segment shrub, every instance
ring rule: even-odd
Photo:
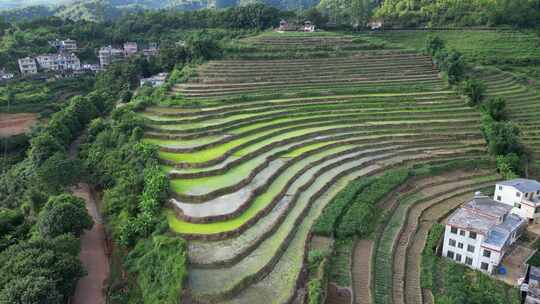
[[[360,237],[364,237],[370,234],[374,228],[381,215],[375,207],[375,204],[388,193],[405,181],[409,174],[409,170],[405,169],[401,169],[389,172],[378,178],[371,184],[358,194],[348,210],[343,216],[336,230],[336,236],[339,238],[344,238],[356,235]]]
[[[497,168],[501,176],[505,179],[513,179],[519,176],[515,173],[520,171],[520,160],[519,156],[514,153],[509,153],[511,154],[497,156],[496,160]]]
[[[325,208],[315,224],[313,228],[314,233],[327,236],[332,236],[333,234],[339,219],[350,205],[359,192],[373,182],[373,179],[369,178],[365,179],[357,180],[351,182],[333,198]]]
[[[155,303],[174,304],[178,303],[180,296],[187,274],[186,242],[182,239],[177,237],[159,236],[155,236],[149,239],[141,239],[127,257],[125,264],[128,271],[136,274],[138,283],[142,291],[144,303]]]
[[[494,98],[490,98],[485,102],[483,104],[481,109],[485,113],[491,117],[496,121],[503,121],[507,119],[506,102],[505,98],[500,97],[496,97]]]
[[[38,222],[38,228],[41,235],[48,238],[52,238],[66,233],[70,233],[76,236],[80,236],[85,229],[90,229],[93,225],[92,218],[88,214],[86,209],[84,200],[69,194],[64,194],[53,197],[51,197],[39,215]]]
[[[429,232],[427,240],[424,248],[422,252],[421,269],[421,287],[427,289],[433,289],[433,275],[437,260],[435,249],[444,233],[445,226],[436,222],[433,226]]]
[[[429,36],[426,41],[426,49],[427,53],[433,56],[443,49],[445,48],[445,44],[443,40],[438,36]]]
[[[468,97],[469,103],[470,106],[474,106],[479,104],[484,96],[485,90],[485,84],[481,81],[474,78],[468,78],[459,84],[459,89],[462,94]]]

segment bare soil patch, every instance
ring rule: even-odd
[[[6,137],[21,134],[27,132],[31,127],[37,123],[38,119],[38,113],[0,113],[0,137]]]

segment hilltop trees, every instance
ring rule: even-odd
[[[501,25],[501,24],[525,27],[530,27],[539,25],[540,19],[540,0],[526,0],[522,1],[506,0],[496,0],[492,1],[476,0],[463,0],[459,1],[441,0],[431,1],[433,0],[387,0],[376,10],[375,15],[384,19],[386,24],[409,27],[416,26],[420,26],[425,24],[435,26],[455,25],[457,26],[480,25]]]

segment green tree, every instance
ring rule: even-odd
[[[0,291],[0,303],[25,304],[60,304],[65,303],[64,298],[57,290],[55,282],[53,278],[42,275],[27,275],[19,278],[15,278],[6,286]]]
[[[92,228],[93,222],[86,209],[84,200],[69,194],[63,194],[57,196],[51,197],[42,210],[39,215],[38,222],[38,228],[42,236],[52,238],[66,233],[70,233],[76,236],[80,236],[82,234],[83,230]]]
[[[80,181],[82,173],[82,166],[79,160],[70,160],[65,152],[57,152],[43,162],[43,164],[35,171],[43,183],[51,190],[60,190],[64,187],[76,184]]]
[[[500,97],[494,97],[496,98],[491,98],[484,102],[482,106],[482,110],[489,115],[496,121],[501,121],[506,120],[507,116],[506,107],[506,102],[504,98]]]
[[[478,105],[482,100],[485,93],[485,84],[481,81],[477,79],[473,78],[468,78],[461,83],[459,88],[461,93],[467,96],[469,100],[469,105]]]
[[[69,242],[69,237],[62,236],[61,240],[57,239],[36,239],[31,241],[23,242],[8,248],[0,254],[0,289],[0,299],[11,299],[23,296],[28,301],[14,302],[6,302],[9,303],[58,303],[53,301],[59,297],[64,300],[74,292],[78,279],[86,274],[77,254],[73,254],[71,250],[66,251],[66,243]],[[41,297],[50,292],[52,302],[40,301],[32,301],[35,299],[48,299]],[[49,282],[39,279],[43,277],[52,279],[53,285]],[[39,284],[33,284],[28,281],[33,280],[39,281]],[[75,240],[72,236],[70,241],[75,242]]]

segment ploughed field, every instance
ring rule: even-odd
[[[170,176],[172,195],[167,213],[170,229],[188,239],[190,265],[188,282],[189,298],[204,303],[286,303],[303,294],[296,292],[303,272],[306,249],[312,225],[332,198],[352,180],[381,173],[392,167],[479,157],[485,152],[485,143],[480,132],[480,117],[440,80],[428,57],[399,50],[376,51],[359,49],[345,57],[282,59],[252,59],[256,53],[287,44],[293,48],[320,49],[328,35],[283,35],[262,36],[248,40],[254,46],[245,60],[240,58],[209,62],[201,66],[186,83],[176,85],[172,93],[200,103],[199,107],[149,107],[141,114],[148,120],[145,141],[159,145],[163,168]]]

